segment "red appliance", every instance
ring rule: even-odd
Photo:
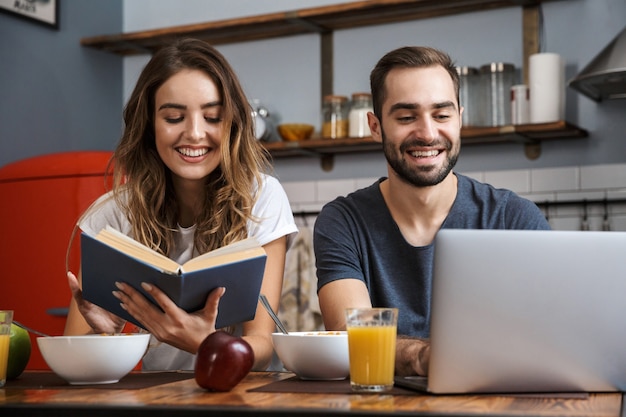
[[[0,309],[14,309],[14,319],[28,326],[52,335],[61,335],[64,329],[67,311],[71,297],[65,274],[66,253],[73,228],[83,211],[98,197],[111,188],[111,177],[104,174],[112,153],[105,151],[77,151],[34,157],[6,165],[0,169],[0,257],[2,288],[0,292]],[[33,349],[27,369],[49,369],[38,350],[35,336],[31,335]],[[80,261],[80,241],[78,233],[73,242],[70,260],[70,269],[77,274]]]

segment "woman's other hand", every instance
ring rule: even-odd
[[[215,324],[218,312],[219,301],[225,292],[225,288],[221,287],[214,290],[209,294],[204,308],[189,314],[180,308],[163,292],[155,286],[147,283],[142,283],[142,287],[159,305],[160,309],[151,302],[138,291],[123,282],[116,283],[118,290],[113,293],[120,301],[122,307],[138,321],[142,324],[144,328],[160,341],[195,354],[200,344],[207,336],[215,331]]]
[[[77,277],[72,272],[68,272],[67,275],[68,282],[73,298],[70,308],[70,312],[66,326],[65,334],[85,334],[89,329],[82,330],[85,326],[75,323],[76,318],[76,308],[93,333],[118,333],[122,331],[126,322],[119,317],[84,299],[82,295],[82,290]],[[77,330],[76,326],[80,326],[81,330]]]

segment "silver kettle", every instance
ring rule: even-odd
[[[271,136],[272,125],[269,112],[267,108],[262,105],[259,99],[251,99],[250,104],[252,108],[252,114],[254,125],[255,136],[257,140],[261,140],[268,141]]]

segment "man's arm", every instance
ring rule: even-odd
[[[326,330],[346,330],[345,312],[347,308],[365,308],[372,307],[367,287],[363,281],[356,279],[340,279],[324,285],[319,291],[319,302]],[[397,339],[395,371],[397,375],[427,375],[430,352],[430,346],[428,341],[399,335]]]
[[[320,307],[325,327],[328,330],[346,330],[346,320],[345,313],[347,308],[367,308],[372,307],[367,287],[363,281],[356,279],[339,279],[322,286],[318,294]]]

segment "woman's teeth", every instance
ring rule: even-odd
[[[190,157],[198,157],[204,155],[209,152],[207,148],[198,149],[182,148],[178,148],[177,151],[183,155]]]

